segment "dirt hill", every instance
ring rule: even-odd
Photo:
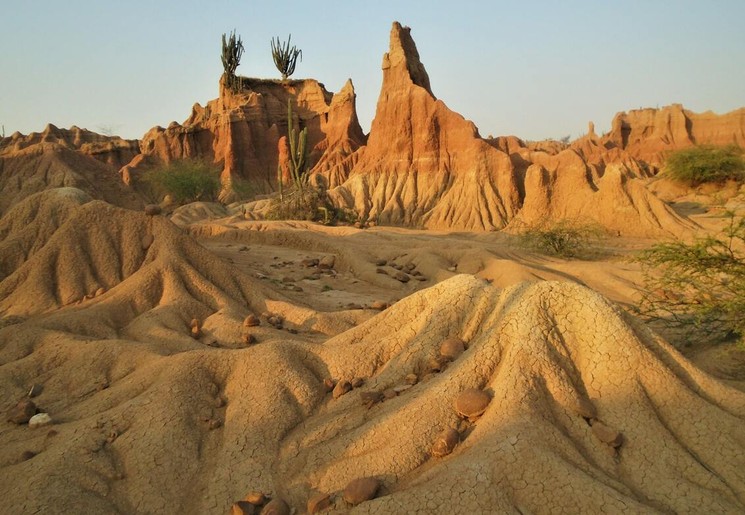
[[[341,491],[354,479],[371,476],[380,481],[377,498],[355,507],[356,512],[448,511],[453,512],[739,512],[745,510],[745,395],[692,367],[680,354],[597,293],[577,284],[552,281],[497,287],[471,275],[459,274],[406,297],[383,311],[321,309],[288,300],[273,284],[212,253],[166,218],[115,208],[70,189],[27,199],[0,220],[0,230],[17,245],[0,249],[11,273],[0,282],[0,383],[6,413],[36,385],[31,400],[55,422],[38,429],[0,422],[0,511],[224,513],[249,492],[265,492],[301,511],[315,492],[329,494],[332,514],[351,510]],[[358,385],[343,395],[331,394],[323,381],[329,378]],[[453,444],[432,452],[439,435],[453,427]],[[461,339],[451,350],[450,361],[438,359],[448,338]],[[459,396],[471,388],[471,395],[484,404],[468,405]],[[308,234],[308,244],[318,251],[324,241]],[[284,248],[300,244],[278,233]],[[248,327],[246,316],[255,315],[260,325]],[[47,218],[56,229],[38,232]],[[259,252],[253,244],[235,255]],[[256,234],[271,236],[259,221]],[[221,230],[239,236],[229,222]],[[256,343],[246,344],[244,334],[251,334]],[[387,237],[381,232],[378,250]]]

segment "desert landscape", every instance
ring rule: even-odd
[[[736,327],[717,340],[704,324],[672,328],[640,309],[645,293],[680,300],[687,292],[650,288],[649,277],[662,272],[637,256],[665,241],[687,245],[720,235],[745,215],[745,187],[737,180],[691,185],[672,179],[666,172],[670,153],[698,146],[745,148],[745,107],[725,114],[693,112],[678,104],[617,113],[606,134],[597,134],[591,121],[585,134],[570,141],[526,141],[516,136],[482,137],[477,127],[437,98],[409,28],[394,21],[382,63],[382,84],[369,134],[359,124],[353,81],[334,94],[316,79],[260,79],[223,74],[217,99],[194,107],[185,122],[155,127],[136,140],[49,125],[40,133],[15,133],[0,140],[0,388],[5,416],[0,424],[0,512],[8,513],[745,513],[745,347]],[[153,187],[156,170],[188,161],[210,165],[218,188],[213,197],[181,201]],[[545,227],[582,228],[570,248],[539,249],[525,236],[544,236]],[[725,286],[742,285],[734,267],[717,276]],[[309,217],[286,215],[285,204],[310,210]],[[736,265],[745,242],[729,238]]]

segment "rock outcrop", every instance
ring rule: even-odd
[[[203,159],[221,168],[221,180],[226,187],[234,179],[245,179],[261,190],[273,190],[276,185],[278,157],[277,149],[279,138],[287,134],[288,100],[292,106],[294,125],[301,129],[307,127],[311,166],[322,158],[328,163],[338,161],[335,155],[352,153],[365,139],[357,120],[354,89],[350,80],[336,96],[328,92],[322,84],[313,79],[281,81],[255,79],[240,77],[242,88],[236,91],[227,87],[221,79],[219,97],[205,106],[195,105],[189,118],[182,124],[172,122],[167,128],[155,127],[145,134],[140,144],[142,155],[121,170],[123,181],[136,184],[135,176],[142,170],[159,163],[182,159]]]
[[[375,219],[380,223],[458,229],[492,230],[504,227],[520,206],[518,180],[508,156],[481,139],[474,124],[451,110],[433,94],[428,77],[408,28],[394,22],[390,38],[390,49],[383,59],[383,83],[367,144],[335,168],[324,168],[322,163],[314,169],[315,173],[325,176],[331,187],[342,185],[330,193],[338,203],[357,210],[363,218]],[[345,167],[349,169],[345,179],[342,171]]]

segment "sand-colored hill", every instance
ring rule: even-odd
[[[0,285],[0,384],[6,411],[37,384],[32,400],[55,421],[39,429],[0,422],[0,511],[224,513],[248,492],[257,491],[281,498],[300,513],[315,492],[331,494],[330,513],[351,511],[341,492],[351,480],[372,475],[382,483],[376,499],[358,504],[354,512],[646,512],[736,513],[745,510],[745,395],[696,369],[677,352],[600,295],[583,286],[565,281],[490,284],[475,275],[439,272],[446,264],[465,272],[487,255],[469,255],[453,234],[452,248],[425,243],[438,234],[314,226],[258,222],[210,221],[181,230],[164,217],[123,210],[68,190],[26,200],[0,221],[0,227],[22,247],[34,238],[9,216],[35,227],[34,206],[58,204],[56,228],[29,250]],[[379,275],[384,288],[407,296],[384,311],[335,308],[321,299],[335,292],[296,291],[282,285],[316,283],[294,276],[316,268],[323,281],[356,287]],[[454,408],[460,393],[472,387],[487,393],[489,401],[482,416],[462,421]],[[408,256],[386,255],[386,262],[410,272],[407,284],[374,271],[387,240],[395,248],[420,248]],[[460,441],[449,454],[435,458],[431,452],[439,433],[454,427]],[[463,340],[466,349],[449,363],[437,362],[442,342],[454,336]],[[327,378],[362,382],[345,395],[333,396],[323,384]],[[290,254],[336,257],[327,268],[287,258]],[[532,262],[523,271],[561,276],[559,264]],[[290,275],[291,283],[254,272],[243,260],[262,263],[273,276]],[[257,314],[261,325],[246,328],[244,317]],[[199,321],[199,332],[192,338],[190,320]],[[425,281],[414,280],[419,269],[426,273]],[[247,331],[257,342],[244,343]],[[487,266],[479,274],[499,273]]]
[[[136,194],[121,181],[117,172],[122,163],[130,161],[137,153],[137,142],[113,137],[102,136],[76,127],[66,130],[49,125],[42,133],[32,133],[26,136],[16,133],[0,141],[0,215],[16,203],[31,195],[45,190],[66,187],[76,188],[84,191],[92,197],[123,207],[138,208],[142,206],[142,202]]]

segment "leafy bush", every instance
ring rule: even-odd
[[[675,328],[693,328],[701,330],[701,339],[708,336],[719,340],[745,335],[745,218],[735,218],[734,213],[728,213],[729,225],[718,237],[710,236],[691,243],[678,242],[658,244],[642,252],[637,259],[643,266],[645,284],[638,312],[651,319],[659,320]]]
[[[147,171],[142,179],[152,187],[156,194],[163,195],[170,194],[177,203],[184,203],[202,200],[215,200],[220,188],[219,171],[203,161],[183,160],[173,162],[165,166]]]
[[[542,254],[568,258],[584,256],[602,236],[602,230],[595,226],[567,219],[555,221],[546,221],[533,225],[525,227],[519,231],[519,241],[522,246]]]
[[[691,186],[697,186],[704,183],[720,183],[730,180],[745,181],[745,163],[742,156],[742,148],[732,145],[726,147],[700,146],[679,150],[671,153],[667,158],[665,165],[666,174],[674,180],[685,183]]]

